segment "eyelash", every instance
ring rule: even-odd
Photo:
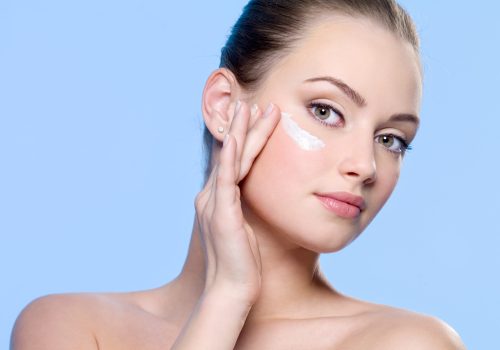
[[[329,110],[336,114],[342,119],[342,124],[345,120],[344,115],[337,109],[329,104],[316,102],[313,102],[309,104],[308,109],[310,110],[313,108],[321,108]],[[335,128],[340,126],[342,125],[328,123],[323,120],[322,120],[315,116],[311,113],[312,118],[318,122],[328,127]]]
[[[400,151],[391,150],[385,147],[386,151],[398,155],[404,155],[407,151],[411,151],[413,148],[405,139],[399,136],[392,134],[382,134],[375,137],[378,138],[385,136],[390,136],[396,138],[400,142],[402,146]],[[321,108],[329,110],[338,115],[344,123],[345,119],[343,114],[334,107],[325,103],[313,102],[308,105],[309,111],[313,108]],[[328,127],[333,128],[339,127],[339,125],[328,123],[322,120],[315,116],[311,112],[311,117],[316,121]]]
[[[376,136],[376,139],[385,136],[389,136],[393,137],[398,140],[401,144],[401,151],[397,151],[384,147],[387,151],[396,155],[402,155],[404,156],[406,152],[411,151],[413,148],[405,139],[399,136],[390,133],[388,134],[383,134]]]

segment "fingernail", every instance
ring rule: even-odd
[[[263,117],[267,117],[271,114],[274,109],[274,104],[270,103],[267,108],[263,116]]]
[[[253,104],[252,108],[251,109],[251,115],[254,116],[256,115],[259,109],[259,108],[257,104]]]
[[[223,147],[226,146],[227,143],[229,138],[229,134],[227,134],[224,136],[223,143]]]
[[[235,114],[238,114],[239,110],[240,112],[241,106],[241,101],[239,100],[237,100],[235,108]]]

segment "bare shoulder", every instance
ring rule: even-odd
[[[78,349],[98,349],[97,344],[92,329],[92,310],[97,308],[97,298],[86,295],[51,295],[36,299],[27,306],[21,313],[16,321],[12,334],[11,343],[11,349],[18,350],[32,349],[35,343],[38,349],[65,349],[69,348]]]
[[[363,341],[367,347],[373,350],[394,350],[403,348],[409,350],[417,349],[438,350],[465,350],[466,348],[457,332],[449,325],[445,322],[435,317],[405,310],[386,306],[381,306],[378,311],[372,315],[372,321],[363,333],[364,333]]]
[[[133,292],[131,293],[71,294],[50,295],[37,299],[29,304],[21,313],[16,322],[12,333],[11,344],[11,350],[36,350],[81,349],[89,350],[96,349],[154,349],[165,348],[172,337],[176,334],[177,330],[172,324],[153,312],[144,298],[150,292]]]

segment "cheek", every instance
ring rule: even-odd
[[[396,164],[395,165],[394,160],[388,160],[380,165],[377,176],[377,185],[378,187],[375,193],[377,205],[377,212],[384,205],[394,190],[398,181],[400,173],[400,163]]]
[[[384,164],[377,163],[377,179],[374,187],[371,188],[367,194],[368,204],[368,209],[363,216],[359,230],[359,233],[363,231],[375,217],[385,204],[391,195],[398,181],[400,170],[400,166],[395,164],[393,159],[388,162],[383,162]]]
[[[303,196],[308,194],[312,187],[311,182],[318,174],[324,165],[324,156],[321,151],[306,151],[300,148],[294,140],[289,136],[280,122],[264,148],[255,161],[250,172],[242,185],[242,193],[246,201],[251,203],[255,210],[259,211],[259,208],[270,210],[286,207],[291,210],[292,204],[296,202],[297,196]]]

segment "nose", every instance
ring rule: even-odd
[[[377,175],[376,163],[374,151],[374,145],[373,138],[360,137],[356,137],[349,140],[349,142],[345,145],[344,150],[340,152],[342,155],[340,160],[339,169],[341,175],[351,181],[353,181],[367,185],[375,182]]]

